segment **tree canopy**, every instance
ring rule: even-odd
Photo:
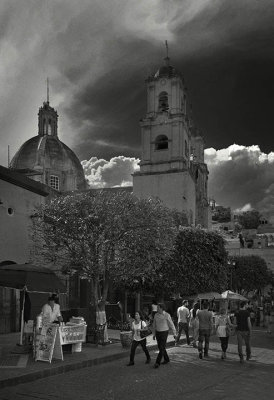
[[[197,228],[182,228],[177,236],[174,250],[170,257],[163,265],[157,279],[154,281],[155,290],[186,295],[196,294],[200,292],[216,291],[220,292],[226,289],[227,281],[227,253],[225,249],[225,242],[223,238],[216,233]]]
[[[273,283],[273,273],[268,267],[265,260],[261,257],[256,255],[250,255],[246,256],[238,256],[233,258],[233,264],[231,272],[232,276],[231,277],[232,288],[233,290],[246,295],[250,292],[255,291],[259,291],[267,285]]]
[[[238,215],[238,220],[241,225],[243,229],[257,229],[260,223],[260,217],[261,217],[260,213],[256,210],[251,210]]]
[[[110,279],[117,285],[138,289],[142,286],[145,276],[153,276],[164,260],[172,251],[177,229],[174,217],[174,213],[162,205],[161,201],[151,199],[139,200],[129,192],[123,191],[91,191],[70,195],[61,196],[53,200],[39,211],[34,223],[33,237],[36,244],[36,256],[60,266],[63,272],[70,274],[76,272],[83,278],[88,278],[91,282],[95,305],[99,298],[106,300]]]

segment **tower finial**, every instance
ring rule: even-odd
[[[165,40],[166,52],[167,56],[166,54],[166,58],[169,58],[168,49],[168,42],[169,41]]]
[[[166,51],[166,57],[164,59],[166,63],[167,66],[169,66],[169,56],[168,49],[169,51],[168,47],[168,43],[166,39],[165,41]]]
[[[47,102],[49,105],[49,79],[47,76]]]

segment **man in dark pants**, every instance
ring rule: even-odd
[[[189,301],[185,300],[182,302],[182,306],[181,306],[177,309],[178,325],[178,334],[175,341],[175,346],[178,345],[182,331],[183,329],[186,335],[187,343],[189,346],[190,344],[189,331],[189,323],[190,313],[188,307],[188,302]]]
[[[241,301],[240,305],[240,309],[239,311],[235,313],[236,322],[237,328],[236,326],[237,333],[238,349],[238,353],[240,358],[240,362],[243,363],[244,359],[243,357],[243,353],[242,349],[243,341],[244,340],[246,348],[246,361],[250,360],[251,356],[251,352],[250,339],[252,327],[250,317],[249,311],[246,310],[246,303]]]
[[[156,338],[159,351],[156,361],[153,368],[159,368],[163,356],[164,359],[163,364],[167,364],[170,360],[166,351],[166,344],[168,336],[169,329],[171,329],[175,339],[176,337],[176,330],[171,318],[170,314],[164,311],[164,305],[160,303],[157,306],[157,312],[154,317],[152,329],[153,333],[153,339],[154,341],[156,336]]]
[[[198,342],[199,340],[198,346],[199,358],[202,359],[203,357],[203,341],[205,341],[204,350],[204,357],[208,357],[209,344],[209,340],[211,332],[211,330],[213,326],[213,317],[212,312],[208,310],[209,306],[208,302],[206,300],[202,305],[202,310],[198,310],[196,314],[197,319],[198,317],[199,323],[199,335]]]

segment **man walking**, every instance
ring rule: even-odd
[[[159,368],[163,356],[164,360],[162,364],[166,364],[170,362],[166,349],[166,345],[169,329],[171,329],[175,339],[176,335],[176,330],[172,320],[170,314],[164,311],[164,304],[158,303],[157,307],[157,311],[154,317],[152,328],[153,334],[153,339],[154,341],[156,336],[156,338],[159,351],[156,361],[153,368]]]
[[[196,314],[197,317],[199,321],[199,329],[198,346],[199,358],[202,359],[203,357],[203,342],[205,342],[204,349],[204,357],[208,357],[209,343],[209,341],[211,330],[213,326],[213,317],[212,312],[208,310],[209,306],[208,302],[206,300],[202,305],[202,310],[198,310]]]
[[[178,345],[179,340],[182,332],[183,329],[186,335],[187,343],[189,345],[190,345],[189,332],[189,323],[190,313],[188,307],[188,302],[187,300],[183,300],[182,305],[177,309],[178,325],[178,332],[177,336],[175,340],[175,346]]]
[[[246,361],[250,360],[251,356],[251,352],[250,339],[252,327],[250,317],[249,311],[246,310],[246,303],[241,301],[240,305],[240,309],[239,311],[235,313],[236,323],[237,338],[238,344],[238,353],[240,358],[240,362],[243,363],[244,359],[243,357],[243,353],[242,349],[243,341],[244,340],[246,348]]]

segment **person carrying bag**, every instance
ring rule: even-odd
[[[219,337],[221,344],[222,354],[221,359],[226,359],[226,353],[228,346],[229,337],[231,333],[231,330],[233,327],[229,317],[226,315],[226,311],[223,307],[220,311],[220,315],[216,318],[216,332],[218,337]]]
[[[145,322],[141,320],[140,313],[136,311],[134,320],[132,323],[132,330],[133,338],[131,346],[130,355],[130,360],[127,366],[133,366],[134,364],[134,360],[136,349],[138,346],[140,344],[146,356],[146,364],[149,364],[151,360],[148,350],[146,346],[146,336],[148,336],[148,330],[147,326]]]

